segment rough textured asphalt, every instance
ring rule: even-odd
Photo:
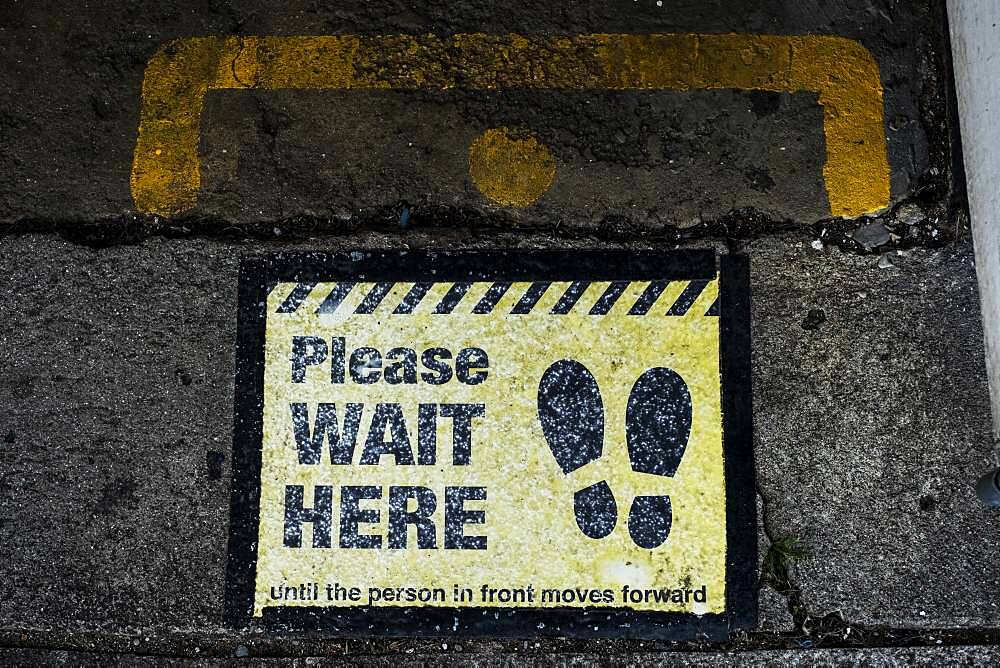
[[[618,657],[602,657],[597,661],[593,656],[570,653],[556,656],[540,654],[531,646],[503,659],[490,654],[462,654],[456,653],[408,654],[404,657],[350,658],[312,657],[293,659],[234,659],[212,662],[216,665],[264,666],[277,665],[306,666],[328,666],[361,665],[377,667],[427,668],[446,667],[498,666],[503,668],[525,666],[551,666],[561,668],[585,667],[594,665],[636,668],[651,666],[772,666],[777,664],[791,666],[811,666],[865,665],[875,668],[886,668],[898,666],[935,667],[943,664],[972,666],[994,664],[1000,657],[996,648],[969,646],[909,649],[825,650],[797,651],[759,651],[719,654],[673,654],[636,652]],[[108,665],[108,655],[66,651],[0,650],[0,659],[14,664],[48,665],[68,665],[84,667]],[[120,664],[179,666],[201,665],[200,661],[133,655],[118,657]]]
[[[330,219],[336,227],[364,221],[403,199],[428,210],[443,208],[468,222],[485,219],[550,226],[614,227],[619,218],[654,229],[714,220],[734,209],[754,207],[774,219],[810,223],[829,214],[821,176],[823,149],[822,115],[813,95],[731,91],[616,93],[586,92],[256,92],[210,93],[203,119],[201,199],[191,218],[218,217],[230,225],[311,215]],[[880,63],[885,94],[885,122],[894,202],[931,190],[940,195],[948,190],[949,154],[941,6],[936,2],[761,2],[735,10],[729,3],[675,2],[663,7],[644,0],[626,5],[608,1],[565,4],[463,2],[457,5],[413,6],[398,2],[290,3],[280,10],[261,2],[95,2],[82,9],[75,4],[12,2],[0,24],[8,46],[0,56],[0,80],[10,93],[0,104],[0,222],[22,225],[50,220],[91,220],[133,212],[128,176],[138,125],[140,89],[147,61],[166,40],[200,35],[449,34],[459,32],[575,34],[597,32],[726,32],[839,35],[860,41]],[[475,134],[498,124],[529,129],[550,147],[561,165],[550,195],[528,210],[512,210],[490,205],[469,184],[464,165],[466,148]]]

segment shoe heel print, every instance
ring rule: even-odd
[[[668,477],[675,474],[685,451],[690,434],[692,415],[690,392],[684,380],[670,368],[658,367],[645,371],[632,386],[626,409],[626,440],[631,467],[635,472]],[[604,423],[604,408],[599,386],[590,371],[582,364],[573,360],[560,360],[549,366],[540,380],[538,392],[538,414],[543,433],[554,458],[564,473],[569,473],[601,457],[603,453]],[[672,526],[672,505],[668,495],[636,496],[629,511],[628,529],[633,542],[644,549],[656,548],[667,540]],[[617,503],[610,487],[605,480],[574,493],[574,510],[577,523],[584,535],[594,539],[609,536],[617,524]]]

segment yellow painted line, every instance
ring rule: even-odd
[[[412,310],[411,315],[428,315],[433,314],[437,306],[444,298],[454,285],[454,282],[434,282],[417,305]]]
[[[532,282],[512,282],[510,286],[507,290],[497,302],[491,312],[509,314],[530,286]]]
[[[607,314],[611,316],[625,316],[637,301],[649,284],[649,281],[630,281],[625,290],[613,304]]]
[[[387,317],[392,315],[393,311],[405,297],[414,284],[410,282],[396,282],[376,308],[372,314],[380,317]]]
[[[884,209],[889,203],[889,169],[887,161],[882,90],[878,65],[868,50],[855,41],[836,36],[814,35],[790,36],[739,34],[598,34],[563,36],[460,34],[447,38],[413,35],[259,37],[193,37],[166,42],[149,61],[143,84],[140,123],[131,176],[131,192],[139,211],[169,216],[195,207],[201,180],[198,150],[203,102],[208,91],[224,89],[487,90],[674,90],[735,89],[817,93],[823,109],[827,156],[823,173],[832,215],[851,217]],[[523,201],[510,196],[512,205]]]
[[[552,282],[533,307],[532,310],[537,309],[544,312],[549,313],[564,294],[571,284],[571,282]]]
[[[332,314],[323,314],[328,318],[332,318],[341,319],[347,315],[353,313],[362,302],[375,285],[375,282],[358,282],[354,286],[343,299]]]
[[[689,309],[686,315],[692,317],[703,316],[719,297],[719,284],[718,279],[709,282],[703,291]]]
[[[574,316],[581,316],[587,318],[594,317],[589,315],[589,310],[594,306],[610,285],[611,281],[596,281],[590,283],[572,309],[567,315]]]

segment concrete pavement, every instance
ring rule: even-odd
[[[971,484],[994,460],[972,248],[966,232],[941,2],[855,2],[667,3],[401,5],[397,3],[293,3],[280,10],[267,3],[12,3],[3,16],[0,118],[0,263],[7,277],[0,321],[0,634],[6,662],[101,663],[105,657],[61,652],[113,651],[186,657],[331,653],[451,661],[457,643],[472,664],[520,660],[523,640],[346,641],[338,638],[247,637],[224,630],[221,618],[231,455],[237,267],[241,256],[287,249],[422,248],[711,248],[749,254],[752,269],[754,414],[763,581],[759,629],[723,643],[680,647],[719,651],[789,648],[789,653],[685,654],[677,661],[928,664],[994,662],[1000,566],[994,555],[999,516],[978,505]],[[673,89],[583,87],[534,88],[502,77],[494,88],[444,85],[485,76],[460,45],[419,38],[412,70],[399,65],[406,48],[377,47],[379,35],[434,35],[438,41],[456,33],[536,35],[535,48],[551,36],[619,33],[831,35],[853,40],[871,54],[881,85],[886,167],[844,199],[828,166],[840,136],[829,128],[822,90],[789,92],[692,86],[707,79],[684,79]],[[136,197],[135,160],[147,65],[167,41],[218,36],[194,150],[199,170],[191,206],[165,215]],[[267,57],[284,49],[251,36],[366,35],[352,89],[281,89]],[[555,662],[644,664],[664,657],[630,653],[672,648],[664,643],[540,640],[535,655]],[[527,47],[511,50],[510,67],[553,78],[610,67],[592,36],[545,60]],[[510,129],[508,162],[468,171],[495,128]],[[539,170],[530,204],[503,184],[512,165]],[[400,86],[395,78],[419,71],[438,84]],[[779,53],[751,39],[749,63]],[[253,72],[250,91],[219,84]],[[799,544],[803,554],[783,560],[777,547]],[[902,647],[814,652],[809,647]],[[711,48],[690,63],[711,69]],[[865,214],[840,218],[839,201]],[[789,55],[787,70],[809,60]]]

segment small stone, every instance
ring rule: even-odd
[[[824,246],[823,242],[819,239],[814,239],[811,243],[812,248],[820,252],[824,250]]]
[[[852,234],[853,239],[869,250],[889,242],[890,237],[888,232],[881,222],[875,221],[863,225],[856,229]]]
[[[249,656],[249,652],[248,648],[244,645],[238,645],[235,650],[235,656],[241,658]]]
[[[814,330],[818,329],[820,325],[824,323],[826,319],[825,312],[821,309],[811,309],[808,312],[801,325],[804,330]]]
[[[892,258],[894,255],[894,253],[885,253],[880,256],[878,263],[878,268],[885,269],[894,268],[895,264]]]
[[[896,221],[910,226],[918,224],[926,220],[926,214],[917,204],[909,203],[902,206],[897,209],[895,216]]]

